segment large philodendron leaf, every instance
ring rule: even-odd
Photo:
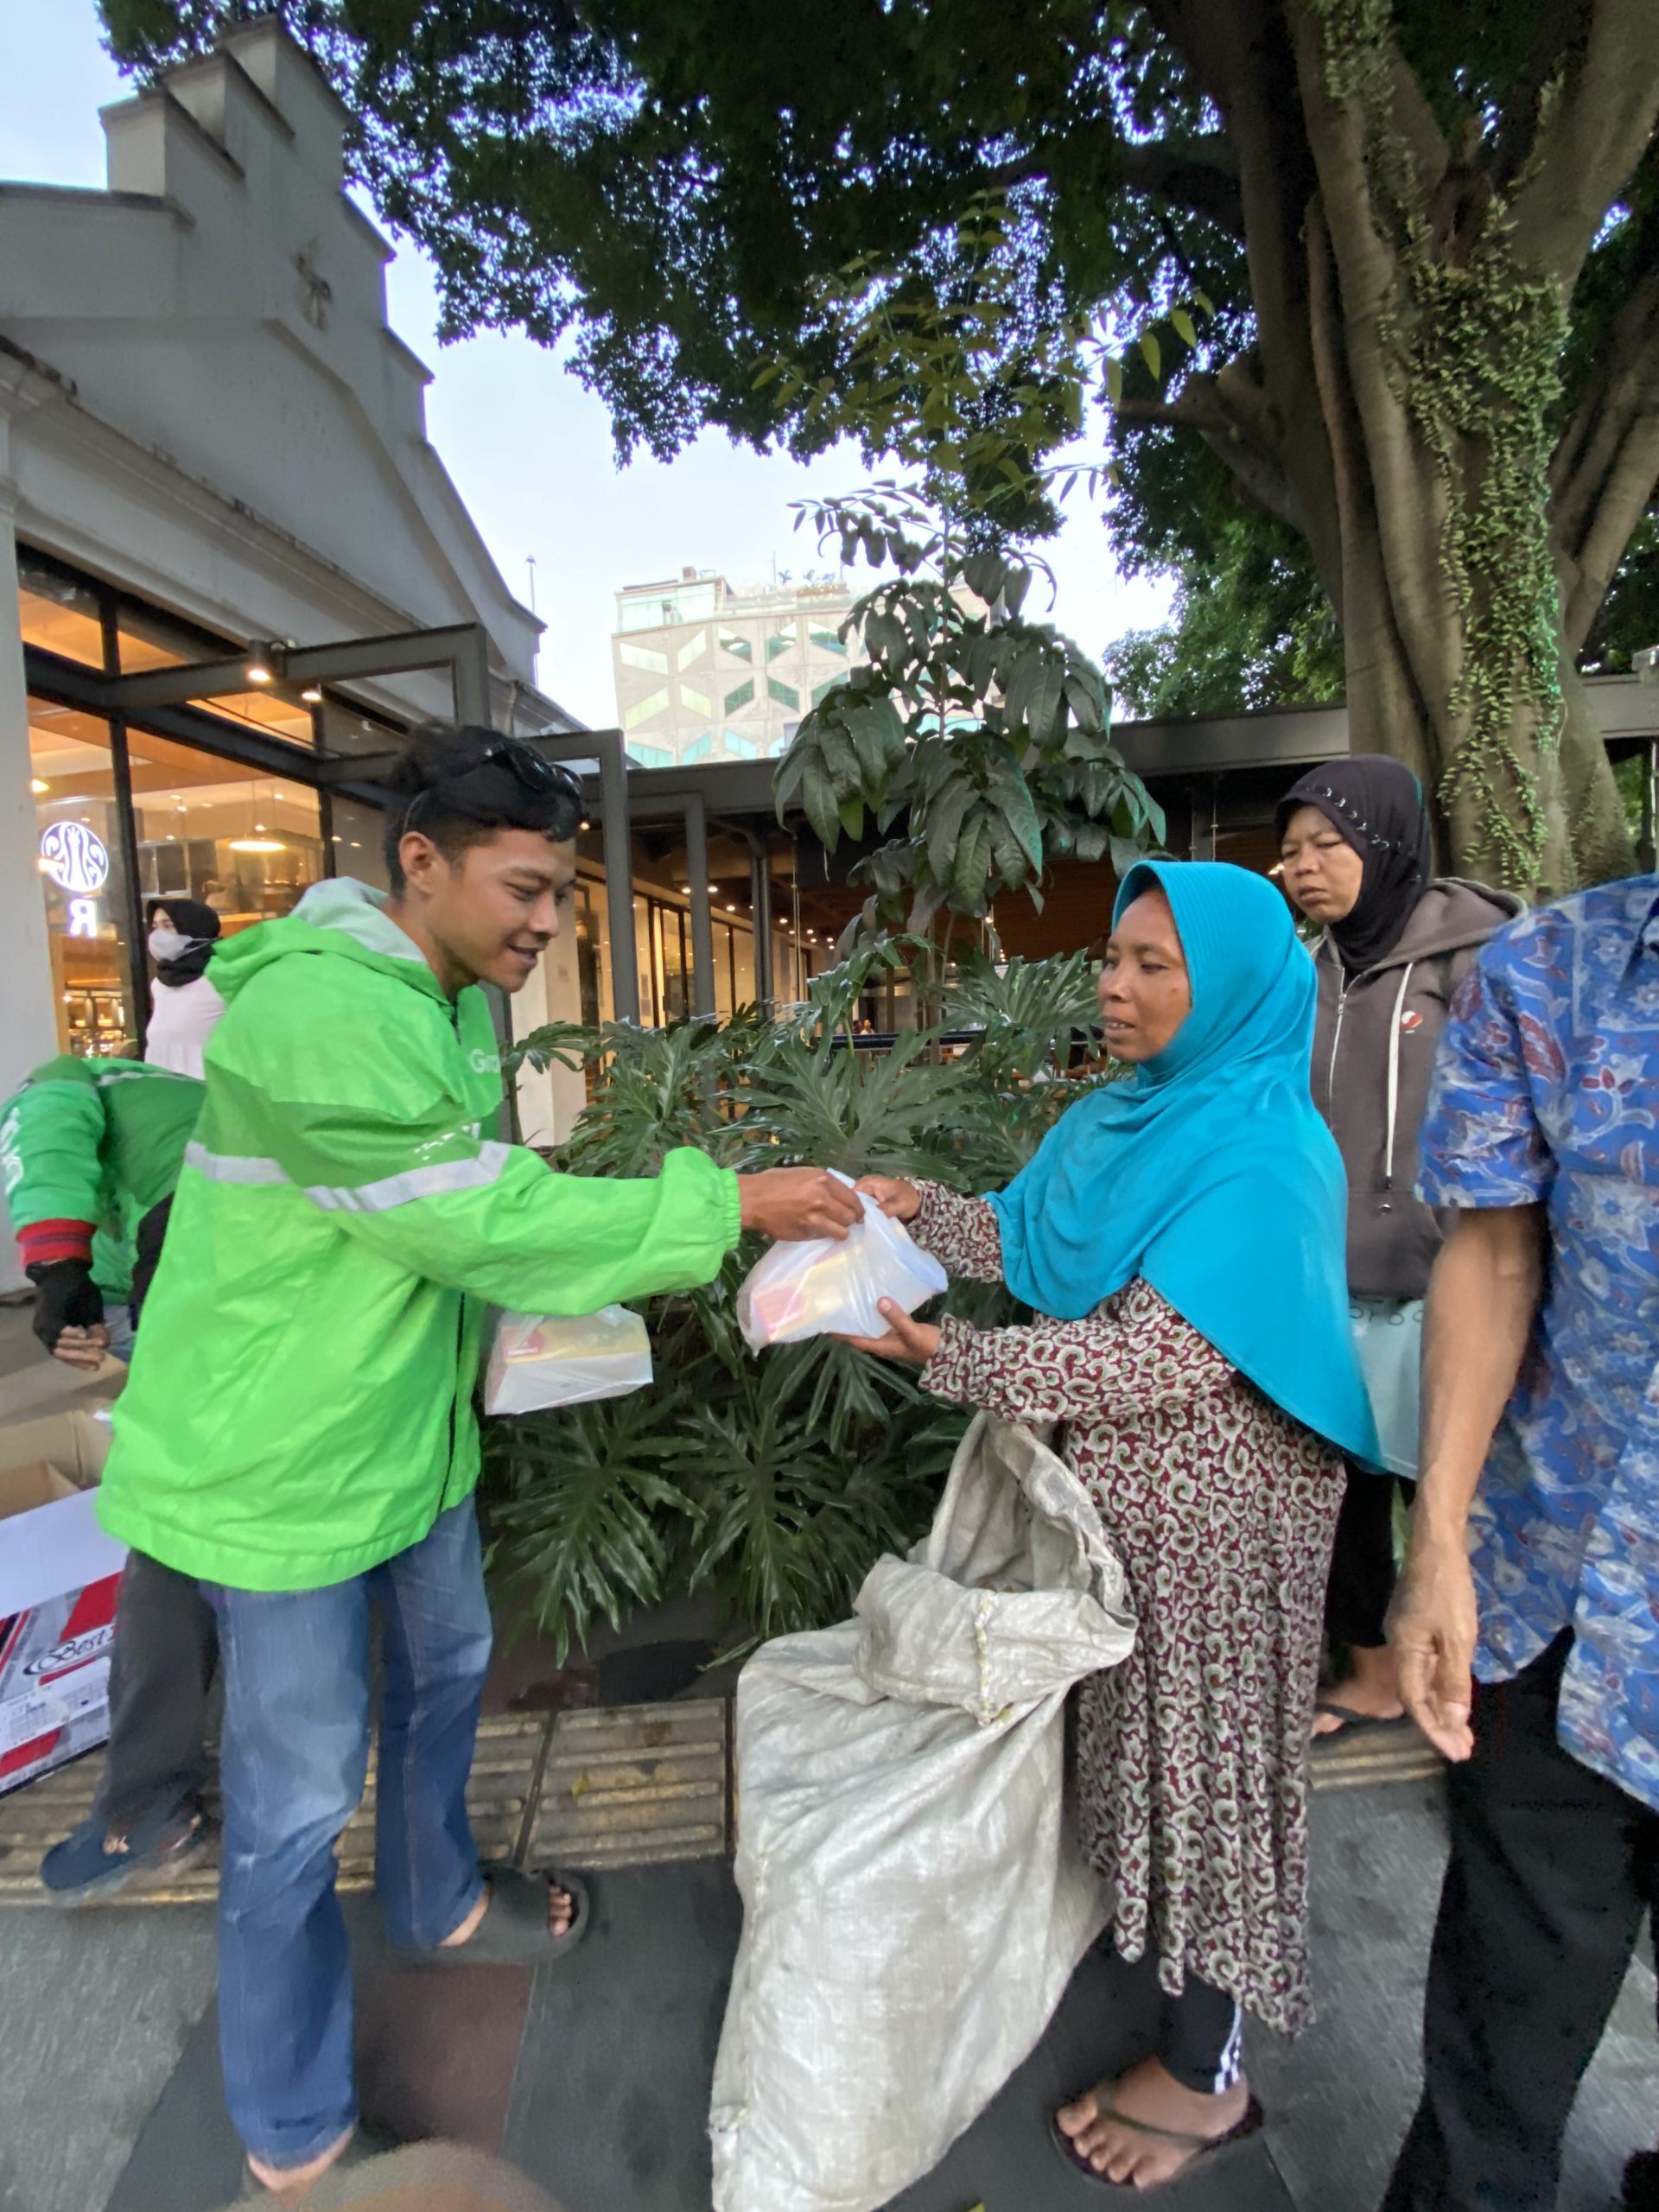
[[[694,1521],[696,1510],[683,1489],[663,1471],[671,1446],[663,1432],[664,1404],[651,1392],[639,1392],[620,1399],[486,1423],[485,1436],[489,1472],[506,1491],[493,1505],[493,1558],[522,1616],[553,1635],[561,1664],[573,1639],[580,1642],[599,1616],[619,1626],[624,1613],[661,1597],[671,1551],[666,1531],[673,1520]]]
[[[824,1057],[798,1039],[790,1040],[751,1071],[744,1133],[751,1141],[775,1147],[777,1158],[831,1167],[853,1177],[875,1173],[934,1177],[962,1188],[972,1179],[975,1144],[994,1123],[996,1109],[982,1083],[962,1061],[931,1062],[928,1034],[915,1032],[883,1053],[863,1053],[843,1050]]]

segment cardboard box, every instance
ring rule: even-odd
[[[110,1445],[107,1416],[79,1411],[0,1427],[0,1794],[13,1789],[105,1741],[108,1732],[108,1681],[118,1579],[126,1550],[97,1525],[93,1491]]]

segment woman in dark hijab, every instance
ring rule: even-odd
[[[220,933],[220,918],[212,907],[188,898],[169,895],[149,901],[148,948],[156,966],[145,1046],[146,1063],[201,1079],[206,1044],[224,1010],[224,1001],[205,973]]]
[[[1284,887],[1297,908],[1325,932],[1315,948],[1318,1003],[1312,1071],[1313,1100],[1336,1136],[1349,1179],[1348,1276],[1354,1329],[1376,1414],[1386,1476],[1351,1465],[1327,1590],[1326,1627],[1332,1643],[1346,1648],[1351,1673],[1340,1690],[1322,1700],[1314,1723],[1316,1735],[1404,1718],[1383,1624],[1395,1583],[1394,1510],[1396,1485],[1409,1497],[1414,1488],[1422,1300],[1443,1225],[1414,1196],[1418,1137],[1433,1061],[1452,993],[1486,938],[1522,909],[1518,899],[1469,882],[1431,877],[1429,817],[1416,777],[1401,761],[1362,754],[1312,771],[1292,787],[1277,810]]]

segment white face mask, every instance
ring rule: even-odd
[[[151,931],[148,939],[148,950],[159,964],[179,959],[200,940],[184,936],[169,928],[158,926]]]

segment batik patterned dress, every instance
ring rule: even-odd
[[[1320,1658],[1325,1577],[1344,1478],[1340,1453],[1266,1400],[1147,1284],[1136,1279],[1085,1319],[982,1332],[949,1318],[921,1381],[932,1394],[1017,1423],[1065,1425],[1057,1445],[1090,1491],[1127,1569],[1139,1630],[1129,1657],[1080,1686],[1077,1721],[1078,1801],[1084,1847],[1116,1895],[1115,1941],[1128,1960],[1155,1951],[1163,1987],[1178,1995],[1189,1969],[1225,1992],[1274,2031],[1294,2035],[1308,2019],[1306,1797],[1308,1743]],[[926,1184],[913,1234],[953,1274],[979,1281],[1001,1279],[999,1222],[989,1205]]]

